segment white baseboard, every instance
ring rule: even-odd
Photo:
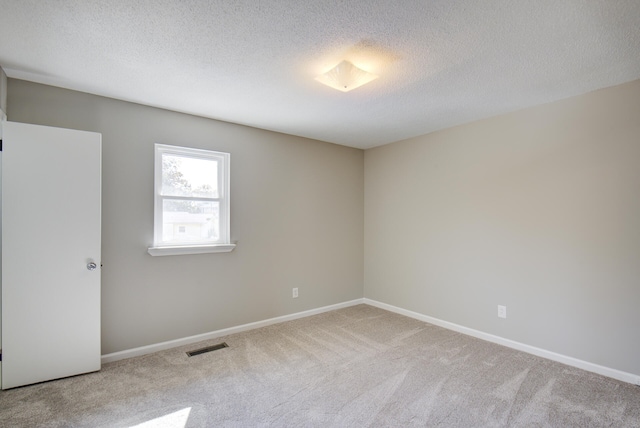
[[[228,335],[293,320],[360,304],[365,303],[363,298],[354,300],[287,315],[224,329],[150,345],[140,347],[102,355],[101,362],[106,363],[148,354],[176,347],[216,338]]]
[[[102,363],[106,363],[148,354],[176,347],[216,338],[310,316],[360,304],[366,304],[406,316],[464,334],[568,365],[635,385],[640,385],[640,376],[574,358],[511,340],[449,322],[367,298],[363,298],[332,305],[233,327],[155,344],[112,353],[103,355],[101,359]]]
[[[629,383],[636,385],[640,385],[640,376],[588,362],[518,342],[442,320],[418,313],[366,298],[364,298],[364,303],[376,307],[406,316],[464,334],[511,348],[571,366]]]

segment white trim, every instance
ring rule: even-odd
[[[364,298],[364,303],[376,307],[432,324],[451,330],[521,351],[584,370],[636,385],[640,385],[640,376],[574,358],[504,338],[439,319],[404,309],[384,303],[366,298]]]
[[[231,252],[236,246],[236,244],[215,244],[213,245],[181,246],[151,247],[147,250],[150,255],[155,256],[183,255],[192,254],[214,253],[227,252]]]
[[[354,300],[287,315],[256,322],[245,324],[238,326],[192,336],[159,343],[103,355],[100,360],[103,364],[129,358],[148,354],[172,348],[242,332],[297,319],[352,306],[365,303],[363,298]]]

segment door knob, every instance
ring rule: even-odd
[[[97,264],[94,262],[89,262],[87,265],[87,269],[91,271],[95,270],[97,268]]]

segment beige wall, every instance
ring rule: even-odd
[[[363,151],[192,116],[13,79],[9,79],[8,114],[9,120],[101,132],[103,136],[103,233],[102,308],[103,354],[179,338],[361,298],[363,290]],[[231,152],[231,239],[239,244],[232,253],[158,257],[151,257],[146,251],[153,238],[153,174],[154,142]],[[291,299],[292,287],[299,287],[300,298]]]
[[[516,341],[630,373],[640,373],[640,133],[640,80],[623,85],[365,151],[365,297]],[[506,305],[508,319],[497,319],[497,304]]]
[[[640,375],[640,344],[637,339],[640,310],[640,81],[365,151],[353,149],[10,79],[8,107],[9,120],[103,132],[103,354],[296,312],[362,297],[364,252],[364,293],[366,297],[537,347]],[[152,258],[145,252],[153,237],[153,146],[156,142],[232,152],[232,240],[239,244],[233,253]],[[497,304],[507,305],[508,318],[500,321],[495,314]],[[291,299],[291,287],[300,287],[300,299]]]

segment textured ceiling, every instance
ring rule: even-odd
[[[483,118],[576,95],[640,78],[640,0],[410,0],[402,1],[372,0],[241,0],[237,1],[153,0],[0,0],[0,63],[8,76],[355,147],[368,148]],[[313,78],[345,59],[381,78],[346,94],[317,83]]]

